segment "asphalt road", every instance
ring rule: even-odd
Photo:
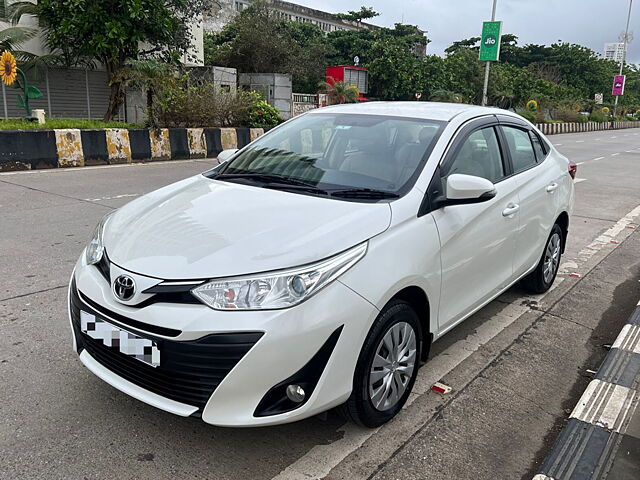
[[[429,362],[423,367],[409,404],[396,420],[373,432],[345,423],[334,413],[289,425],[256,429],[224,429],[161,412],[113,389],[83,368],[72,349],[66,310],[66,288],[71,269],[98,220],[110,210],[160,186],[203,171],[213,161],[190,161],[7,174],[0,174],[0,448],[0,479],[141,479],[206,478],[210,479],[365,478],[444,478],[468,479],[530,477],[588,382],[587,368],[596,368],[605,351],[599,345],[612,341],[640,296],[640,234],[633,228],[640,223],[640,134],[633,130],[550,136],[564,154],[579,163],[576,207],[572,218],[569,242],[558,285],[545,297],[526,297],[516,286],[435,344]],[[454,387],[452,394],[442,397],[428,389],[438,379]]]

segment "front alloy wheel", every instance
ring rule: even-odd
[[[392,326],[383,337],[378,346],[371,367],[369,378],[369,396],[374,408],[380,411],[388,410],[398,403],[406,391],[412,376],[416,360],[416,336],[412,326],[405,322],[400,322]]]
[[[406,401],[416,379],[422,344],[422,335],[419,317],[409,303],[401,300],[393,300],[383,308],[373,325],[364,343],[355,369],[352,394],[345,404],[340,407],[342,413],[357,424],[372,428],[377,427],[387,422],[398,413]]]

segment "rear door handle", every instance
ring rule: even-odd
[[[519,211],[520,207],[518,204],[509,203],[507,206],[502,212],[503,217],[508,217],[514,214]]]
[[[546,188],[546,192],[551,193],[552,193],[559,187],[558,183],[554,183],[556,182],[549,184]]]

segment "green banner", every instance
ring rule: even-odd
[[[499,58],[500,48],[501,30],[502,22],[500,21],[487,21],[483,23],[483,28],[480,46],[479,61],[498,61]]]

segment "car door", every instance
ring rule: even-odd
[[[497,120],[478,120],[464,128],[457,136],[431,182],[428,195],[436,195],[445,189],[447,176],[456,173],[480,176],[493,182],[497,193],[491,200],[480,203],[446,206],[431,212],[436,223],[440,239],[442,279],[438,320],[440,333],[449,329],[480,307],[508,285],[513,279],[513,259],[519,222],[519,203],[516,180],[510,174],[510,167],[499,143]]]
[[[514,263],[514,276],[520,277],[532,269],[539,261],[549,234],[557,216],[559,205],[558,190],[564,172],[550,161],[545,161],[548,148],[533,130],[524,124],[506,123],[501,121],[502,124],[500,128],[518,186],[518,196],[520,200],[520,226],[517,236]]]

